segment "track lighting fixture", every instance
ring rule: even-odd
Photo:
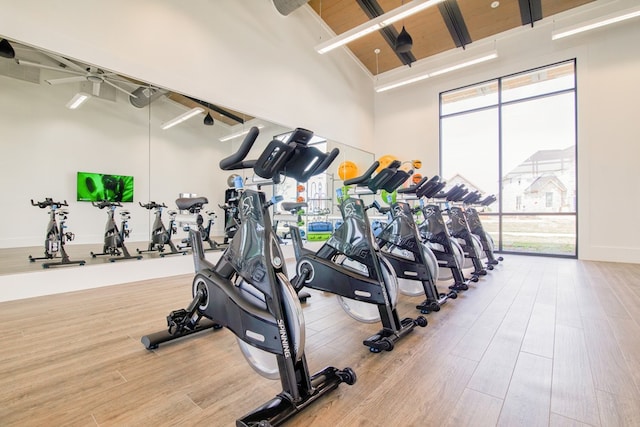
[[[207,112],[207,115],[204,117],[203,124],[207,126],[213,126],[214,124],[214,120],[210,113],[211,112]]]
[[[640,17],[640,7],[636,7],[630,9],[624,10],[604,16],[598,18],[590,21],[584,22],[574,26],[553,31],[552,36],[552,40],[556,40],[609,25],[635,18]]]
[[[318,45],[315,48],[318,53],[323,54],[348,43],[403,19],[443,2],[444,0],[412,0],[404,5],[368,21]]]
[[[90,98],[90,95],[86,93],[82,92],[77,92],[74,96],[66,105],[67,108],[72,109],[76,109],[81,106],[84,102]]]
[[[471,66],[497,58],[498,58],[498,54],[496,50],[490,51],[475,57],[470,58],[452,65],[426,72],[410,75],[404,78],[398,79],[394,81],[390,81],[385,79],[383,83],[376,85],[374,89],[377,92],[381,92],[403,86],[454,71]]]
[[[160,125],[163,130],[166,130],[193,117],[204,112],[204,109],[200,107],[196,107]]]
[[[227,135],[223,137],[219,138],[219,141],[223,142],[231,140],[247,134],[250,130],[250,128],[248,128],[243,130]],[[264,127],[264,125],[260,124],[255,126],[259,129],[265,128]]]

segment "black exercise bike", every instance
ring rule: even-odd
[[[140,206],[148,210],[155,209],[155,218],[151,227],[151,240],[149,246],[146,250],[137,249],[139,254],[147,252],[158,252],[162,258],[167,255],[176,255],[178,254],[185,255],[187,251],[179,251],[175,244],[171,241],[171,237],[177,232],[178,228],[175,219],[177,211],[169,211],[169,228],[165,227],[162,221],[162,211],[168,206],[163,203],[162,204],[153,201],[143,204],[139,202]],[[169,245],[169,252],[165,252],[165,245]]]
[[[194,223],[188,223],[183,226],[183,230],[188,232],[191,228],[195,227],[198,231],[202,242],[206,242],[209,246],[205,251],[224,250],[226,246],[222,245],[211,238],[211,230],[217,216],[214,211],[206,211],[207,218],[205,227],[205,219],[201,212],[209,200],[205,197],[195,197],[193,198],[180,198],[176,199],[176,205],[180,211],[187,211],[190,215],[194,215],[196,219]],[[182,250],[192,248],[193,244],[191,232],[182,241],[178,246],[178,250]]]
[[[400,292],[409,296],[425,295],[426,299],[415,307],[424,314],[434,311],[439,311],[441,306],[449,299],[457,299],[457,292],[467,290],[468,286],[464,284],[455,284],[451,286],[449,291],[445,293],[438,291],[437,284],[439,269],[437,258],[428,246],[422,242],[413,216],[413,210],[407,202],[397,200],[396,202],[392,202],[388,208],[377,207],[379,211],[388,215],[389,220],[376,237],[378,243],[384,256],[392,265],[398,278]],[[423,186],[429,185],[426,176],[417,185],[396,191],[401,194],[416,192]],[[405,174],[407,179],[410,174],[401,170],[397,170],[396,174]],[[396,167],[401,166],[398,161]]]
[[[93,258],[104,255],[110,256],[109,261],[112,262],[129,259],[142,259],[142,255],[132,256],[125,245],[125,239],[129,237],[131,231],[128,226],[128,222],[130,218],[130,212],[127,210],[120,210],[121,224],[119,229],[114,218],[116,208],[123,206],[120,202],[112,202],[104,200],[100,202],[92,202],[92,205],[100,209],[107,209],[107,219],[105,227],[103,251],[99,253],[90,252]]]
[[[297,276],[291,281],[299,292],[305,287],[336,294],[342,307],[350,316],[359,321],[368,323],[381,322],[383,328],[376,334],[364,340],[363,344],[369,348],[371,352],[391,351],[397,341],[413,330],[415,326],[427,326],[427,320],[422,316],[400,319],[396,310],[398,287],[397,279],[392,266],[380,251],[373,237],[369,220],[366,211],[373,206],[366,206],[362,199],[339,194],[340,203],[339,207],[344,221],[316,253],[304,247],[298,228],[290,225],[292,239],[297,262]],[[372,179],[373,174],[380,164],[376,161],[362,176],[344,181],[345,186],[365,185],[374,194],[383,189],[392,191],[398,186],[396,171],[386,167]]]
[[[503,256],[494,256],[495,246],[493,239],[489,233],[484,230],[478,211],[474,206],[485,207],[489,206],[498,200],[494,195],[490,195],[482,199],[480,192],[474,191],[463,198],[462,202],[465,207],[464,211],[471,233],[479,238],[483,250],[485,254],[487,267],[492,265],[496,265],[503,260]]]
[[[463,207],[452,204],[462,202],[463,198],[470,192],[462,183],[449,189],[450,190],[443,194],[436,195],[435,198],[443,200],[445,204],[445,210],[448,214],[449,218],[448,226],[452,237],[458,240],[463,250],[465,259],[464,268],[473,267],[472,276],[483,276],[487,274],[487,269],[493,269],[493,265],[483,266],[481,259],[483,255],[481,240],[471,232]]]
[[[60,261],[54,262],[47,262],[42,264],[42,268],[48,268],[52,266],[71,265],[85,265],[85,260],[70,260],[69,256],[64,248],[66,241],[73,241],[75,236],[72,232],[65,231],[66,226],[65,223],[68,213],[67,209],[60,209],[64,206],[68,206],[67,201],[61,202],[57,202],[50,198],[46,198],[41,202],[35,202],[31,198],[31,205],[36,206],[42,209],[49,208],[49,221],[46,231],[44,245],[44,257],[34,257],[29,255],[30,262],[34,262],[37,260],[51,260],[56,258],[59,251],[60,255]],[[59,217],[59,225],[57,217]]]
[[[435,256],[438,263],[438,280],[443,281],[453,279],[453,283],[449,288],[466,290],[470,282],[478,282],[478,276],[473,274],[471,278],[466,278],[463,271],[464,261],[464,252],[458,241],[451,236],[449,229],[442,214],[442,210],[434,197],[446,198],[448,194],[440,191],[447,185],[436,175],[414,188],[407,189],[406,193],[415,195],[419,202],[417,210],[422,214],[423,220],[418,226],[420,237],[424,244],[428,246],[431,251]]]
[[[236,421],[236,426],[278,426],[343,383],[352,384],[357,380],[351,368],[339,369],[328,367],[310,376],[304,352],[305,329],[300,304],[287,276],[285,261],[273,232],[269,209],[278,199],[267,202],[264,192],[246,189],[240,193],[238,202],[240,223],[236,234],[218,262],[214,265],[205,259],[199,232],[196,227],[190,229],[196,273],[192,287],[193,300],[186,309],[173,311],[168,317],[168,329],[163,335],[179,337],[182,331],[189,330],[203,317],[211,320],[214,324],[226,327],[236,335],[239,345],[249,364],[260,374],[269,378],[280,378],[283,390],[274,398]],[[287,142],[273,140],[256,160],[244,160],[260,132],[253,126],[236,153],[222,160],[219,167],[224,170],[253,169],[256,175],[280,183],[282,173],[301,182],[325,170],[338,154],[337,148],[327,154],[307,145],[313,133],[298,128]],[[155,348],[161,340],[158,333],[141,338],[146,348]]]

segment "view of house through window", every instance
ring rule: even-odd
[[[450,186],[463,182],[471,191],[477,190],[486,195],[495,194],[498,201],[484,210],[481,217],[485,229],[492,234],[500,251],[576,256],[577,213],[576,208],[576,105],[575,60],[553,65],[442,93],[440,97],[440,173]]]

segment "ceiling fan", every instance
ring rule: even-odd
[[[123,83],[127,84],[131,83],[121,78],[115,73],[105,71],[97,67],[82,65],[63,57],[48,53],[45,54],[61,64],[58,66],[53,66],[16,58],[16,62],[21,65],[36,67],[43,69],[52,70],[69,74],[73,76],[67,77],[46,79],[45,81],[52,85],[87,81],[92,84],[92,93],[95,97],[100,95],[100,88],[103,83],[108,85],[134,98],[138,98],[135,94],[113,82]]]

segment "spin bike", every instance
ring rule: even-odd
[[[423,295],[427,298],[420,304],[415,307],[424,314],[434,311],[439,311],[441,306],[449,299],[456,299],[458,291],[468,290],[468,286],[464,284],[453,284],[448,293],[440,293],[436,286],[439,268],[437,258],[428,246],[422,243],[413,216],[413,212],[408,203],[401,201],[395,201],[386,209],[377,207],[380,212],[388,214],[389,220],[378,234],[376,239],[384,256],[392,265],[398,278],[400,292],[409,296],[416,296]],[[398,179],[399,187],[411,174],[401,170],[396,170],[396,174],[401,174],[404,180]],[[426,176],[417,186],[427,183]],[[401,162],[397,161],[397,166],[392,163],[389,167],[399,167]],[[397,192],[402,194],[405,189],[401,189]]]
[[[169,331],[189,328],[195,318],[205,317],[229,329],[236,335],[238,343],[249,364],[261,375],[274,379],[279,377],[283,391],[267,402],[236,421],[236,426],[275,426],[283,423],[343,383],[351,385],[357,380],[355,374],[350,368],[340,369],[328,367],[311,376],[309,372],[304,351],[305,332],[302,311],[295,292],[287,277],[284,258],[275,238],[268,209],[282,197],[275,197],[267,203],[264,192],[247,189],[239,194],[239,208],[240,224],[236,235],[215,265],[205,259],[198,228],[190,228],[196,273],[192,286],[193,300],[186,309],[174,312],[169,317]],[[279,182],[283,173],[302,183],[325,170],[338,154],[337,148],[328,154],[307,145],[313,133],[303,129],[296,129],[288,142],[273,140],[256,160],[245,160],[259,133],[258,128],[252,127],[237,152],[219,162],[222,170],[252,169],[257,176]]]
[[[201,213],[204,205],[208,203],[208,199],[205,197],[197,197],[193,198],[180,198],[176,199],[176,204],[179,210],[184,211],[188,211],[190,215],[195,215],[196,219],[195,224],[186,225],[183,229],[188,232],[194,225],[200,233],[201,241],[208,243],[209,247],[204,251],[223,250],[225,247],[221,245],[210,237],[211,228],[214,223],[216,216],[215,212],[211,211],[207,211],[206,213],[208,217],[207,226],[204,226],[205,220]],[[178,249],[182,250],[185,249],[192,248],[193,244],[191,232],[186,239],[182,239],[182,245],[178,245]]]
[[[464,212],[471,232],[473,235],[478,236],[487,260],[487,265],[496,265],[503,261],[503,257],[501,256],[496,257],[494,253],[495,245],[492,236],[484,230],[484,229],[477,210],[472,205],[474,205],[486,207],[494,203],[497,199],[494,194],[481,199],[480,193],[476,191],[471,193],[465,197],[462,201],[466,207]]]
[[[159,204],[151,200],[149,203],[143,204],[139,202],[140,206],[148,210],[155,209],[155,219],[152,226],[151,237],[147,250],[143,250],[137,249],[137,253],[140,254],[147,252],[159,252],[161,258],[167,255],[180,254],[185,255],[187,251],[179,251],[171,240],[172,235],[176,233],[177,229],[175,222],[177,211],[168,211],[170,219],[169,224],[169,228],[167,229],[162,221],[162,213],[163,209],[168,207],[163,203]],[[164,253],[166,244],[170,247],[170,252]]]
[[[68,206],[67,201],[61,202],[56,202],[51,198],[45,198],[45,201],[39,202],[35,202],[31,198],[31,205],[36,206],[42,209],[49,207],[49,220],[45,237],[44,246],[44,257],[34,257],[29,255],[30,262],[34,262],[37,260],[44,260],[55,259],[58,252],[60,252],[60,261],[43,263],[41,267],[46,268],[53,266],[79,264],[77,265],[85,265],[85,260],[71,261],[64,247],[66,241],[73,241],[75,236],[73,233],[64,231],[66,227],[65,223],[68,213],[67,209],[60,209],[64,206]],[[58,226],[56,217],[59,217],[60,223]]]
[[[93,258],[98,256],[107,255],[111,256],[108,261],[113,262],[128,259],[142,259],[142,255],[132,256],[126,247],[124,241],[131,234],[128,225],[128,221],[130,218],[130,212],[127,210],[120,210],[121,224],[119,229],[114,218],[116,208],[123,205],[119,202],[112,202],[105,200],[100,202],[92,202],[92,205],[101,209],[107,209],[107,221],[105,226],[103,251],[99,253],[90,252]]]
[[[297,260],[297,274],[292,281],[298,292],[305,287],[336,294],[341,306],[350,316],[359,321],[368,323],[381,322],[383,328],[376,334],[364,340],[363,344],[375,353],[393,350],[395,343],[410,332],[417,326],[427,326],[427,319],[422,316],[400,319],[396,310],[398,282],[392,266],[379,249],[373,238],[371,227],[366,211],[373,206],[365,206],[363,199],[342,195],[338,189],[339,207],[344,221],[316,253],[304,247],[298,228],[290,225],[295,255]],[[380,163],[376,161],[362,176],[343,181],[345,186],[362,184],[367,186],[372,193],[376,195],[379,190],[396,187],[394,180],[395,171],[387,167],[371,178]]]
[[[438,176],[434,176],[425,183],[407,192],[416,194],[419,201],[419,208],[425,220],[418,227],[421,238],[436,257],[439,267],[439,280],[446,280],[453,279],[455,283],[449,287],[459,287],[466,290],[470,282],[478,282],[478,276],[474,275],[470,278],[466,278],[463,272],[464,252],[457,240],[452,237],[446,224],[439,205],[435,203],[429,203],[425,204],[425,200],[432,200],[435,196],[446,197],[446,193],[439,192],[447,185],[440,181]]]
[[[493,265],[488,265],[486,270],[481,261],[483,253],[480,239],[471,232],[463,208],[459,206],[450,206],[450,203],[460,202],[469,192],[462,183],[453,187],[446,193],[433,196],[437,199],[442,199],[446,201],[446,209],[450,220],[448,224],[452,237],[459,241],[464,252],[465,262],[463,268],[473,267],[472,276],[483,276],[487,274],[487,269],[493,269]]]

